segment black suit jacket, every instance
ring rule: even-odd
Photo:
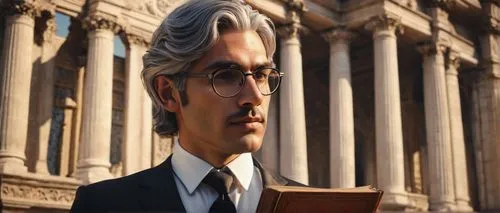
[[[170,156],[160,165],[131,175],[116,179],[103,181],[78,188],[75,199],[70,212],[186,212],[183,205],[174,180],[172,165]],[[254,159],[254,164],[261,172],[264,187],[272,185],[284,185],[303,186],[303,185],[275,174],[263,168],[258,161]]]

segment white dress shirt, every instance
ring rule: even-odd
[[[175,182],[183,204],[187,213],[208,213],[211,206],[218,196],[218,194],[213,188],[202,182],[204,178],[214,167],[205,161],[191,154],[181,147],[176,140],[172,152],[172,164]],[[233,174],[234,181],[230,189],[229,197],[234,203],[238,213],[255,213],[263,188],[262,178],[258,168],[254,166],[251,153],[244,153],[239,156],[228,164],[227,166]]]

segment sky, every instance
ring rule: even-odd
[[[64,14],[57,12],[55,18],[57,26],[56,33],[57,36],[65,38],[69,35],[69,27],[71,23],[71,21],[70,17]],[[114,55],[123,58],[125,58],[125,47],[119,36],[115,35],[114,40]]]

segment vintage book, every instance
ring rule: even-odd
[[[337,189],[331,189],[304,187],[287,186],[271,186],[263,190],[257,209],[256,213],[329,213],[333,212],[350,213],[363,213],[376,212],[380,203],[383,193],[383,191],[370,186],[366,186],[353,188]]]

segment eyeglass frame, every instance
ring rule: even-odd
[[[250,75],[255,79],[255,73],[258,71],[266,69],[271,69],[278,72],[279,76],[278,83],[277,87],[271,93],[267,94],[263,94],[263,93],[258,86],[259,92],[264,96],[269,96],[273,94],[277,91],[281,84],[282,78],[284,77],[284,73],[277,69],[278,68],[270,67],[260,67],[253,71],[244,72],[243,70],[234,68],[229,68],[223,67],[225,68],[218,68],[213,71],[209,73],[195,73],[187,72],[179,73],[184,77],[204,78],[208,78],[210,82],[215,93],[219,96],[223,98],[230,98],[234,97],[240,93],[246,82],[246,77]],[[213,79],[214,79],[216,73],[228,69],[234,70],[236,71],[240,71],[243,75],[243,81],[244,81],[240,89],[234,95],[230,96],[224,96],[218,93],[216,88],[215,87]]]

